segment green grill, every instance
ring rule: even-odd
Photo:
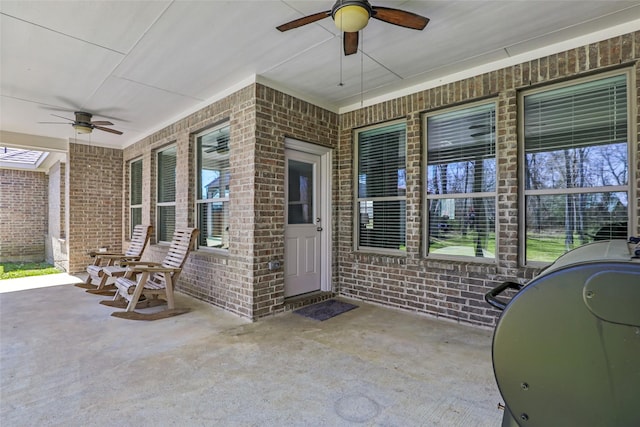
[[[567,253],[525,285],[507,282],[489,292],[485,298],[494,307],[503,310],[494,332],[492,352],[495,378],[505,403],[505,410],[502,426],[607,426],[640,426],[640,259],[637,247],[621,239],[587,244]],[[518,292],[508,301],[498,296],[509,288]]]

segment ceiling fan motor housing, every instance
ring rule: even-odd
[[[75,112],[76,122],[82,123],[85,124],[89,124],[91,123],[92,115],[91,113],[83,112]]]
[[[79,133],[91,133],[94,126],[91,122],[92,114],[85,112],[74,112],[76,120],[72,125],[75,130]]]

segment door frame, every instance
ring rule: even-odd
[[[321,201],[321,205],[318,213],[321,219],[320,225],[323,229],[320,237],[321,241],[321,262],[320,267],[321,271],[320,286],[321,291],[332,291],[332,221],[332,156],[333,152],[332,148],[317,145],[286,137],[285,140],[285,150],[291,150],[320,156],[320,189],[318,189]]]

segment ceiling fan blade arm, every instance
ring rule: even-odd
[[[123,132],[113,129],[107,128],[100,126],[95,126],[94,124],[93,128],[97,129],[111,133],[117,134],[118,135],[122,135],[123,133]]]
[[[60,118],[67,120],[71,122],[75,122],[75,120],[73,119],[69,119],[69,118],[54,114],[51,114],[52,116]]]
[[[281,25],[275,28],[282,32],[303,26],[304,25],[312,23],[318,21],[327,17],[331,16],[331,11],[320,12],[315,14],[306,16],[289,22]]]
[[[379,20],[389,23],[407,28],[418,30],[423,30],[429,22],[429,18],[410,12],[397,9],[375,6],[371,8],[373,9],[372,17]]]
[[[109,125],[113,125],[114,124],[109,121],[91,121],[91,124],[101,126]]]
[[[345,56],[351,55],[357,53],[359,40],[359,32],[345,32],[343,36],[343,42],[344,52]]]

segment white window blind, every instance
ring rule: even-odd
[[[157,159],[157,240],[163,242],[168,242],[172,240],[173,235],[175,228],[175,212],[176,190],[176,176],[177,148],[173,146],[158,152]]]
[[[630,170],[628,136],[627,74],[613,76],[524,96],[523,110],[524,120],[524,145],[526,240],[526,261],[552,261],[566,251],[596,239],[626,237],[628,228],[629,174]]]
[[[496,242],[495,236],[496,170],[495,104],[490,103],[426,115],[427,142],[426,175],[428,214],[426,235],[428,253],[434,255],[463,256],[472,256],[486,258],[494,258]]]
[[[200,232],[199,237],[199,246],[225,249],[229,248],[229,202],[230,180],[229,149],[230,127],[226,125],[215,129],[206,131],[196,135],[197,153],[197,215]]]
[[[626,143],[628,135],[627,128],[627,107],[626,76],[623,75],[526,96],[524,109],[525,131],[525,146],[527,153],[554,151],[564,148],[574,149],[574,148],[617,143]]]
[[[405,233],[406,221],[406,123],[399,123],[361,131],[357,133],[357,184],[356,189],[357,211],[357,249],[381,249],[399,251],[406,251]]]
[[[142,165],[142,159],[130,162],[130,233],[132,233],[135,226],[142,223]]]

